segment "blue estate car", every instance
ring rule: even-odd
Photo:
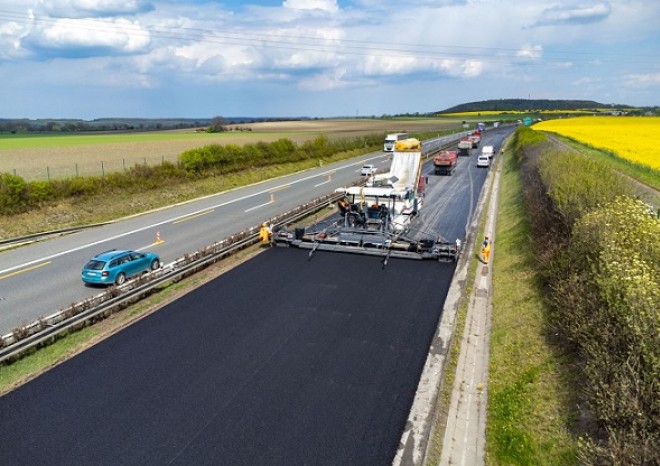
[[[129,250],[111,250],[98,254],[83,266],[81,277],[86,284],[117,285],[122,285],[129,278],[133,276],[138,275],[149,270],[157,270],[160,266],[160,260],[158,254],[147,252],[140,252]]]

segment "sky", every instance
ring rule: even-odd
[[[160,118],[262,117],[363,117],[440,111],[461,103],[508,98],[594,100],[601,103],[640,106],[660,106],[660,2],[655,0],[235,0],[0,0],[0,118],[69,118],[89,120],[108,117]]]

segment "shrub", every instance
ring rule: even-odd
[[[28,188],[30,203],[33,205],[38,205],[49,200],[53,198],[55,194],[54,184],[50,182],[46,181],[37,181],[29,183]]]
[[[609,204],[587,214],[576,223],[572,242],[567,252],[570,264],[565,277],[557,282],[555,324],[578,350],[585,362],[584,367],[591,407],[597,420],[607,433],[604,443],[607,448],[591,448],[592,453],[597,455],[593,464],[599,464],[621,444],[625,444],[626,457],[619,457],[620,464],[652,464],[660,459],[660,396],[660,333],[660,317],[657,307],[660,302],[660,220],[650,215],[646,205],[627,197],[622,197]]]
[[[60,181],[62,182],[53,182],[57,187],[55,191],[60,198],[67,197],[81,196],[94,194],[101,191],[102,183],[100,177],[73,177]]]
[[[631,194],[630,184],[622,176],[611,169],[602,161],[587,158],[579,154],[568,152],[548,151],[540,158],[539,169],[542,180],[548,190],[548,194],[564,221],[566,228],[570,230],[575,221],[582,215],[601,205],[612,201],[618,196]]]
[[[561,153],[537,142],[522,147],[518,155],[525,185],[525,199],[535,232],[540,239],[538,243],[539,271],[546,287],[549,306],[548,323],[552,334],[557,335],[563,345],[574,350],[584,377],[584,384],[580,387],[599,429],[593,431],[581,443],[581,463],[586,464],[660,464],[660,382],[657,376],[660,371],[660,317],[656,308],[660,298],[660,220],[649,213],[649,207],[625,195],[631,191],[626,179],[598,162],[577,154]]]
[[[10,214],[26,210],[28,206],[29,196],[28,186],[24,179],[19,176],[8,173],[2,173],[0,176],[0,211],[4,214]]]

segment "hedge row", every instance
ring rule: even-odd
[[[304,160],[325,159],[335,154],[361,148],[377,146],[382,142],[382,135],[370,135],[356,138],[330,140],[325,136],[320,136],[310,141],[297,145],[289,139],[282,139],[269,143],[260,142],[242,145],[211,145],[186,151],[179,158],[180,163],[186,171],[199,174],[211,173],[216,175],[229,173],[255,167],[294,162]]]
[[[575,390],[583,390],[595,427],[580,443],[581,463],[589,465],[615,464],[630,465],[660,464],[660,315],[657,310],[660,300],[660,221],[648,206],[633,198],[627,180],[603,164],[575,153],[558,152],[547,142],[537,139],[535,144],[518,144],[522,172],[526,180],[526,201],[538,240],[541,272],[548,291],[549,325],[565,346],[574,350],[583,375],[584,385]],[[519,129],[515,137],[519,141],[528,136],[529,129]]]
[[[243,146],[229,145],[224,146],[212,145],[184,152],[180,155],[178,165],[166,162],[158,166],[137,165],[123,172],[114,172],[101,177],[75,177],[59,180],[28,182],[21,177],[10,173],[0,173],[0,215],[11,215],[26,212],[47,203],[74,197],[91,196],[103,193],[120,191],[127,194],[134,194],[147,191],[166,184],[170,185],[201,177],[221,175],[257,167],[295,162],[308,159],[325,159],[339,153],[372,147],[382,144],[382,135],[374,135],[361,137],[331,140],[324,136],[320,136],[313,140],[297,145],[286,138],[270,143],[260,142]]]
[[[101,177],[73,177],[59,180],[26,182],[22,177],[8,173],[0,173],[0,215],[9,215],[22,213],[38,207],[46,203],[74,197],[88,196],[111,192],[120,191],[130,193],[144,192],[166,183],[180,182],[190,177],[190,174],[178,166],[169,162],[157,166],[137,165],[123,172],[114,172]]]

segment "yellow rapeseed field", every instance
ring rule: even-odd
[[[563,135],[597,148],[607,150],[614,153],[620,157],[652,168],[660,172],[660,117],[592,116],[594,117],[580,117],[565,119],[556,119],[544,121],[533,125],[534,129],[552,132]]]

